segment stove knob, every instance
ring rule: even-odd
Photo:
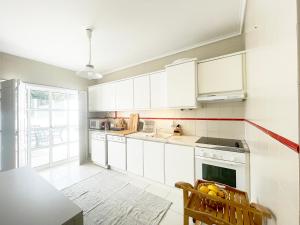
[[[217,157],[218,159],[217,154],[213,154],[211,155],[213,159],[214,158],[217,159]]]

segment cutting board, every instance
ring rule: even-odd
[[[128,124],[128,130],[135,132],[137,132],[138,128],[139,118],[139,114],[130,114],[130,116]]]

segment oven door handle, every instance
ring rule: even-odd
[[[196,159],[201,159],[207,161],[220,163],[229,165],[238,166],[242,166],[246,164],[243,163],[235,162],[223,160],[208,158],[201,157],[199,156],[195,156]]]

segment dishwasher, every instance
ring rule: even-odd
[[[108,151],[108,165],[113,169],[124,170],[125,172],[126,168],[126,138],[121,136],[109,135],[107,135]]]

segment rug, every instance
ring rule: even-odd
[[[110,171],[104,171],[73,185],[62,190],[63,194],[75,203],[83,210],[84,220],[84,225],[158,225],[165,214],[171,205],[172,203],[160,197],[147,192],[131,184],[120,176],[113,176]]]

